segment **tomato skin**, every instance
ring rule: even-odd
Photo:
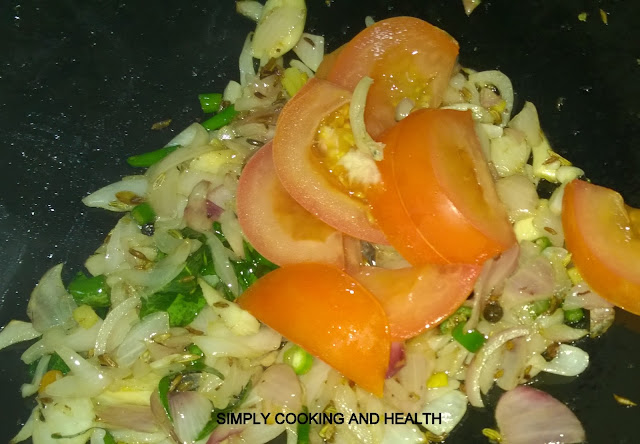
[[[372,220],[368,206],[363,202],[351,197],[336,184],[322,168],[312,151],[312,144],[322,118],[350,101],[351,93],[324,80],[312,79],[284,106],[279,117],[273,142],[273,156],[276,172],[282,184],[289,194],[304,208],[330,226],[353,237],[377,243],[387,243],[384,235]]]
[[[273,165],[271,143],[267,143],[251,158],[243,170],[238,184],[237,197],[237,212],[240,225],[250,244],[266,258],[278,265],[302,262],[319,262],[332,264],[340,268],[346,267],[343,248],[343,235],[314,217],[290,197],[279,181]]]
[[[337,55],[329,71],[328,80],[349,90],[353,90],[359,81],[366,75],[375,80],[369,92],[365,114],[365,119],[368,131],[374,138],[395,124],[395,109],[401,98],[409,95],[418,85],[429,84],[430,96],[426,104],[432,108],[438,107],[446,89],[457,58],[459,47],[457,42],[446,32],[422,20],[411,17],[396,17],[380,21],[365,29],[344,46]],[[398,90],[402,91],[396,98],[392,95]],[[415,77],[406,82],[407,75]]]
[[[241,307],[288,339],[324,361],[366,390],[382,397],[385,375],[390,357],[390,343],[387,318],[382,307],[375,297],[349,275],[330,265],[309,263],[303,264],[286,265],[264,276],[251,286],[237,301]]]
[[[437,325],[459,308],[468,297],[479,274],[481,267],[467,264],[427,264],[422,266],[393,270],[366,266],[353,276],[369,290],[381,302],[389,320],[391,341],[403,341]]]
[[[413,265],[428,263],[481,263],[507,249],[516,241],[505,210],[500,202],[474,130],[474,125],[469,112],[424,109],[412,113],[379,139],[386,144],[384,159],[378,164],[382,177],[382,185],[372,188],[367,196],[375,217],[391,244]]]
[[[622,197],[613,190],[595,185],[576,179],[566,185],[563,198],[562,220],[567,248],[572,253],[572,259],[580,274],[593,290],[611,303],[640,316],[640,225],[637,218],[638,210],[625,206]]]

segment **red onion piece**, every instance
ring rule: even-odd
[[[467,370],[465,381],[466,391],[470,404],[476,407],[483,407],[484,405],[481,397],[480,388],[480,379],[483,368],[491,355],[507,342],[516,338],[529,335],[532,332],[526,327],[515,327],[501,331],[490,337],[473,359]]]
[[[506,307],[518,305],[539,300],[547,299],[554,294],[554,272],[552,267],[548,260],[543,256],[539,256],[525,264],[512,276],[507,281],[502,296],[501,300]]]
[[[205,200],[206,214],[208,219],[212,221],[217,220],[220,216],[224,210],[213,202],[208,199]]]
[[[203,395],[197,392],[190,391],[184,392],[173,392],[169,394],[169,405],[173,419],[174,429],[181,443],[192,443],[203,429],[211,417],[212,405],[210,401]]]
[[[156,432],[158,429],[154,416],[149,406],[115,404],[117,405],[101,406],[96,406],[96,413],[100,422],[114,428],[123,428],[148,433]]]
[[[515,244],[513,247],[496,257],[486,261],[476,282],[474,288],[474,300],[473,311],[465,327],[468,331],[476,327],[485,304],[493,291],[500,291],[503,283],[515,270],[518,264],[518,259],[520,251],[519,245]]]
[[[584,429],[578,419],[568,407],[548,394],[527,386],[519,386],[501,396],[494,414],[504,442],[510,444],[573,443],[583,442],[586,438]]]
[[[210,436],[206,444],[219,444],[225,441],[232,436],[237,435],[243,432],[245,428],[245,426],[228,425],[224,424],[217,427]]]
[[[400,342],[392,342],[391,346],[389,364],[385,377],[387,379],[392,377],[401,369],[405,366],[406,362],[406,357],[404,343]]]
[[[578,308],[584,308],[590,310],[598,308],[613,308],[613,305],[594,292],[585,282],[581,282],[572,287],[563,304],[563,308],[568,310]]]
[[[294,371],[289,365],[283,364],[277,364],[266,369],[255,388],[256,393],[265,401],[295,412],[301,411],[302,406],[302,391],[300,383]]]
[[[159,392],[157,388],[151,395],[150,400],[150,408],[158,426],[159,426],[161,430],[171,437],[175,442],[180,442],[176,434],[170,419],[165,410],[160,399]]]
[[[184,211],[184,218],[188,227],[198,231],[207,231],[211,229],[212,220],[208,218],[206,201],[211,183],[207,181],[203,180],[194,186],[189,196],[187,205]]]

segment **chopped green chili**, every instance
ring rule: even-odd
[[[106,282],[106,277],[101,275],[90,278],[80,271],[68,285],[68,290],[78,305],[88,305],[93,308],[103,308],[110,307],[111,303],[110,296],[110,289]]]
[[[543,300],[539,300],[532,303],[527,306],[530,314],[534,318],[536,318],[549,310],[551,306],[551,299],[545,299]]]
[[[564,318],[567,323],[574,323],[578,322],[582,320],[584,316],[584,312],[582,308],[575,308],[577,309],[565,310],[564,313]]]
[[[477,330],[464,331],[464,323],[461,322],[454,328],[451,334],[453,338],[469,351],[473,353],[477,352],[482,346],[486,340],[485,336]]]
[[[137,155],[131,156],[127,159],[128,164],[134,167],[148,167],[158,162],[181,146],[179,145],[170,145],[172,146],[167,146],[154,151],[149,152]]]
[[[537,246],[541,247],[541,250],[544,250],[549,247],[553,245],[551,241],[548,237],[544,236],[543,237],[537,238],[534,242]]]
[[[199,94],[198,97],[201,107],[204,113],[214,113],[218,111],[222,100],[222,94],[218,93],[206,93],[202,94]]]
[[[297,444],[310,444],[310,421],[301,421],[303,422],[298,422],[297,427]],[[302,410],[302,414],[308,415],[309,411],[307,407],[303,405]]]
[[[470,307],[462,306],[457,309],[456,312],[443,321],[440,325],[440,329],[441,333],[446,334],[451,333],[452,330],[459,324],[467,321],[471,315],[472,311]]]
[[[240,393],[233,398],[226,407],[219,409],[214,408],[211,414],[211,418],[196,438],[195,441],[199,441],[207,437],[219,425],[217,417],[218,413],[227,413],[233,411],[243,403],[247,396],[252,386],[251,380],[249,380]]]
[[[135,220],[138,225],[142,226],[154,223],[156,218],[155,212],[151,206],[147,201],[136,206],[132,209],[130,213],[132,218]]]
[[[104,444],[116,444],[116,441],[112,434],[109,431],[105,430],[106,434],[104,438]]]
[[[209,131],[213,131],[218,129],[226,125],[231,122],[237,113],[233,105],[230,105],[212,117],[203,122],[202,126]]]
[[[172,380],[175,376],[175,374],[169,374],[161,379],[158,385],[158,390],[160,401],[162,405],[165,412],[170,420],[173,421],[170,409],[169,407],[168,394],[170,390]]]
[[[307,373],[311,368],[313,364],[313,357],[307,351],[296,345],[294,345],[285,352],[283,357],[285,363],[292,367],[294,371],[297,375],[302,375]]]

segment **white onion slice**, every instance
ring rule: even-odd
[[[203,126],[196,122],[194,122],[183,130],[168,142],[165,146],[174,146],[178,145],[184,147],[194,144],[195,145],[202,145],[207,143],[209,139],[207,131]]]
[[[262,13],[255,31],[255,35],[252,43],[253,55],[263,62],[271,58],[281,57],[295,46],[299,40],[304,30],[307,9],[304,0],[267,0],[263,8]]]
[[[518,337],[526,336],[531,333],[530,329],[525,327],[514,327],[502,331],[493,335],[488,340],[474,357],[467,370],[465,382],[466,391],[470,404],[476,407],[484,407],[480,392],[480,377],[484,366],[491,355],[507,342]]]
[[[211,417],[212,405],[210,401],[203,395],[197,392],[189,391],[184,392],[172,392],[169,396],[169,407],[172,414],[174,429],[176,434],[182,443],[192,443],[207,423]]]
[[[553,268],[547,259],[543,256],[539,256],[523,264],[507,281],[501,299],[504,305],[508,307],[519,305],[529,302],[547,299],[553,295],[555,289]]]
[[[146,349],[145,341],[150,339],[157,335],[166,334],[169,330],[169,317],[167,312],[161,311],[146,315],[138,324],[134,325],[127,336],[115,351],[114,355],[114,359],[120,367],[130,367]]]
[[[237,336],[228,330],[226,334],[221,334],[220,329],[214,332],[210,332],[205,336],[195,336],[192,341],[202,349],[207,356],[220,357],[254,358],[274,350],[277,350],[281,342],[281,336],[273,330],[264,326],[255,335],[243,336]]]
[[[136,297],[128,298],[120,304],[110,310],[105,319],[97,335],[96,340],[94,353],[97,357],[103,354],[107,351],[107,342],[114,328],[118,322],[122,318],[129,312],[137,307],[140,302],[140,299]]]
[[[242,336],[252,335],[258,333],[260,326],[259,321],[248,312],[239,307],[236,303],[227,300],[222,297],[216,289],[212,288],[204,279],[199,279],[198,282],[203,291],[203,295],[211,307],[220,317],[224,323],[235,335]]]
[[[521,174],[516,174],[502,178],[496,181],[496,190],[499,198],[505,206],[509,218],[512,223],[526,218],[534,216],[538,203],[539,197],[537,193],[535,185],[525,176]]]
[[[587,367],[589,363],[589,355],[581,349],[567,344],[560,344],[558,348],[556,357],[549,362],[545,361],[545,365],[540,370],[550,373],[566,376],[576,376],[582,373]]]
[[[32,323],[16,320],[11,320],[0,332],[0,350],[17,343],[34,339],[40,336],[42,334],[35,330]]]
[[[207,244],[211,250],[214,263],[214,268],[217,274],[225,285],[227,286],[234,295],[238,296],[240,292],[239,282],[229,258],[230,251],[226,249],[220,240],[212,234],[207,233]]]
[[[430,431],[438,435],[442,435],[451,431],[460,421],[465,415],[467,408],[467,397],[458,390],[452,390],[430,402],[423,408],[422,413],[427,415],[427,417],[432,419],[424,426]],[[440,421],[433,420],[434,417],[440,417]]]
[[[387,424],[384,428],[384,437],[381,444],[415,444],[424,443],[424,435],[416,425],[406,424]]]
[[[290,62],[290,66],[297,69],[302,72],[307,74],[308,78],[311,78],[315,76],[315,74],[309,67],[299,60],[293,58]]]
[[[105,388],[111,384],[113,378],[97,368],[78,354],[66,346],[61,346],[56,348],[56,352],[71,370],[66,376],[48,385],[44,391],[48,396],[57,397],[65,397],[78,398],[95,396],[101,393]]]
[[[373,82],[372,78],[365,76],[359,81],[354,90],[349,109],[349,116],[355,142],[358,150],[372,157],[374,160],[379,161],[383,159],[383,154],[384,144],[373,140],[367,131],[364,118],[364,114],[367,96],[369,89]]]
[[[469,81],[480,87],[490,85],[495,86],[506,103],[505,109],[502,113],[502,121],[499,125],[504,126],[508,123],[514,103],[514,93],[511,81],[504,73],[496,70],[490,70],[473,73],[469,75]]]
[[[530,146],[538,146],[542,141],[542,131],[541,129],[537,111],[535,105],[527,101],[520,112],[510,121],[508,126],[522,131],[525,135],[527,142]]]
[[[303,33],[299,41],[293,49],[294,53],[299,57],[302,62],[314,72],[315,72],[322,61],[324,56],[324,50],[325,42],[323,36]]]
[[[51,357],[50,355],[46,355],[39,360],[31,383],[22,385],[21,390],[22,397],[25,398],[35,394],[38,390],[43,376],[46,372]]]
[[[158,431],[154,416],[149,406],[145,405],[121,404],[105,405],[99,404],[96,408],[96,413],[101,423],[110,427],[108,428],[123,428],[137,431],[150,433]]]
[[[495,411],[496,420],[504,442],[510,444],[570,443],[576,443],[583,442],[586,438],[584,429],[575,415],[567,406],[546,393],[527,386],[521,386],[505,393],[499,400]]]
[[[19,432],[15,435],[11,441],[11,444],[16,444],[20,442],[24,441],[32,436],[35,424],[37,420],[36,416],[40,414],[40,407],[36,406],[32,411],[29,417]]]
[[[238,82],[231,80],[227,85],[224,90],[223,95],[223,100],[230,102],[231,104],[235,104],[238,99],[242,96],[242,86]]]
[[[256,393],[264,399],[262,400],[278,410],[283,409],[288,411],[299,412],[302,406],[302,388],[295,372],[288,364],[275,364],[265,370],[255,388]]]
[[[123,212],[131,210],[135,205],[126,203],[117,199],[116,194],[122,192],[132,192],[137,196],[142,197],[146,195],[148,187],[148,182],[145,177],[141,175],[126,177],[119,181],[108,185],[90,194],[82,199],[83,204],[89,207],[101,208],[112,211],[119,212]]]
[[[441,109],[448,109],[460,111],[471,111],[473,120],[477,122],[488,124],[493,123],[493,118],[487,110],[481,106],[476,104],[464,103],[455,104],[441,107]]]
[[[66,291],[61,278],[62,264],[58,264],[47,271],[43,276],[32,293],[27,308],[27,314],[32,321],[32,325],[35,330],[42,333],[54,327],[71,328],[75,323],[72,317],[73,311],[77,306],[72,296]]]
[[[88,440],[90,436],[94,418],[94,411],[92,401],[88,398],[83,397],[76,399],[72,399],[56,400],[39,409],[40,414],[36,415],[32,439],[35,444],[53,444],[61,441],[67,444],[85,444]],[[60,440],[52,439],[52,434],[59,434],[64,436],[71,435],[79,435],[72,438]]]
[[[253,33],[249,33],[246,38],[241,52],[239,58],[240,85],[244,86],[248,84],[249,80],[255,76],[256,74],[253,63],[253,58],[252,43]],[[237,5],[240,3],[239,1]],[[262,10],[262,4],[261,7]]]

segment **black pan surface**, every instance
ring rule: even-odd
[[[15,317],[25,319],[26,302],[35,283],[48,268],[63,261],[67,278],[80,269],[85,258],[98,246],[117,219],[117,215],[82,207],[80,200],[87,193],[135,171],[124,162],[128,155],[158,148],[189,123],[201,117],[196,94],[222,90],[229,79],[237,79],[237,57],[252,23],[235,14],[233,1],[156,2],[101,0],[4,0],[0,6],[0,134],[2,145],[0,184],[0,325]],[[486,0],[468,19],[459,0],[367,1],[309,0],[309,29],[325,35],[332,50],[363,28],[366,14],[378,19],[399,15],[415,15],[444,28],[461,43],[461,64],[479,69],[501,69],[512,78],[520,106],[524,100],[534,101],[553,147],[585,169],[593,182],[618,189],[632,206],[640,206],[640,26],[640,2],[633,0],[522,0],[518,1]],[[593,362],[584,374],[577,379],[557,378],[540,381],[541,386],[572,407],[585,426],[590,443],[636,443],[640,407],[626,408],[613,401],[614,392],[640,403],[640,323],[637,317],[621,313],[615,325],[605,337],[586,344]],[[19,387],[26,379],[26,368],[19,360],[21,346],[0,353],[0,442],[8,442],[28,416],[30,404],[19,397]],[[446,442],[459,443],[484,443],[480,430],[494,425],[491,412],[472,409],[462,425]],[[149,130],[154,122],[172,117],[172,126],[161,131]],[[601,21],[599,9],[608,12],[608,25]],[[577,19],[581,11],[589,13],[586,23]]]

